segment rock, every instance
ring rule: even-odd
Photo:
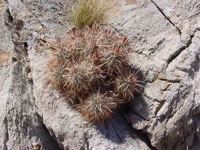
[[[0,116],[1,124],[0,123],[1,132],[0,149],[4,150],[9,149],[21,149],[25,150],[28,149],[32,149],[32,143],[39,143],[44,146],[45,149],[52,150],[59,149],[58,145],[49,133],[46,128],[42,122],[42,118],[39,116],[35,110],[34,100],[31,93],[31,87],[27,80],[25,69],[23,62],[15,62],[8,68],[7,74],[10,75],[4,78],[4,82],[0,91],[1,99],[1,107],[4,109],[1,109],[1,118]]]
[[[7,104],[1,106],[5,106],[4,114],[1,119],[5,122],[2,125],[2,136],[1,141],[2,145],[1,149],[12,149],[16,148],[21,149],[31,149],[32,146],[41,146],[45,149],[49,150],[54,149],[128,149],[143,149],[147,150],[151,149],[132,131],[131,125],[128,125],[122,114],[119,112],[111,119],[105,122],[105,124],[92,125],[84,120],[78,112],[69,107],[66,101],[54,87],[49,83],[47,66],[49,62],[49,52],[46,46],[45,42],[58,36],[57,28],[64,30],[68,30],[68,26],[60,25],[54,20],[57,16],[51,20],[54,15],[49,15],[43,16],[44,18],[37,17],[37,13],[44,13],[45,9],[50,9],[50,13],[54,14],[54,7],[57,6],[57,2],[53,3],[44,3],[44,8],[40,9],[43,4],[30,2],[28,1],[24,4],[18,1],[8,1],[9,10],[7,10],[5,16],[12,19],[6,19],[7,28],[11,29],[10,35],[14,44],[14,54],[11,64],[10,69],[13,70],[9,75],[8,79],[12,81],[8,87],[8,92],[3,91],[1,95],[6,94],[10,96],[1,100]],[[16,21],[20,19],[23,23],[23,27],[18,29]],[[10,110],[14,110],[14,112],[8,113]],[[32,7],[36,5],[39,7]],[[63,9],[59,7],[60,11]],[[17,94],[17,96],[11,96]]]
[[[1,0],[0,2],[0,43],[1,47],[0,48],[0,54],[1,52],[1,51],[8,52],[13,50],[13,45],[11,41],[10,42],[8,34],[6,34],[7,32],[6,28],[5,28],[3,19],[3,15],[5,11],[5,6],[6,6]]]
[[[130,4],[122,3],[123,14],[113,19],[111,22],[116,28],[128,36],[131,40],[136,54],[132,54],[133,65],[134,65],[141,70],[145,78],[146,83],[144,89],[144,93],[133,101],[131,105],[133,111],[130,112],[127,119],[132,122],[132,127],[147,133],[152,145],[158,149],[167,150],[191,149],[195,149],[195,145],[199,145],[199,131],[198,114],[200,110],[199,97],[195,94],[199,92],[199,61],[200,51],[199,36],[200,32],[199,27],[199,21],[198,17],[199,11],[198,7],[200,3],[197,1],[192,1],[182,2],[178,0],[174,1],[162,1],[152,0],[148,1],[135,1],[135,4]],[[135,8],[137,3],[139,7]]]
[[[130,55],[130,60],[134,67],[140,70],[138,74],[144,82],[144,88],[140,95],[137,95],[131,103],[117,112],[111,119],[106,120],[104,124],[93,125],[84,120],[66,101],[62,94],[49,83],[49,72],[48,68],[50,55],[49,48],[51,44],[51,40],[60,37],[72,27],[67,21],[69,14],[70,7],[75,1],[58,0],[27,1],[9,0],[7,2],[8,9],[5,9],[4,21],[6,26],[9,31],[9,35],[14,45],[14,53],[7,63],[0,68],[0,104],[1,108],[0,113],[0,149],[6,150],[17,149],[33,149],[33,146],[40,146],[47,150],[72,149],[78,149],[82,150],[87,149],[105,150],[109,149],[144,150],[152,149],[163,150],[176,150],[185,149],[198,150],[200,145],[200,70],[200,29],[199,10],[200,2],[197,0],[189,0],[186,2],[179,0],[165,0],[161,1],[153,0],[118,0],[116,8],[120,10],[111,17],[108,24],[120,33],[126,35],[131,43],[133,51]]]

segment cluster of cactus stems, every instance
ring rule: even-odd
[[[141,83],[128,62],[128,54],[130,51],[129,43],[126,37],[123,37],[113,31],[97,25],[94,25],[83,29],[74,28],[67,33],[66,36],[56,41],[54,48],[52,48],[52,58],[49,64],[52,76],[51,80],[53,84],[64,92],[69,102],[73,104],[80,113],[89,121],[94,123],[103,121],[111,116],[121,104],[126,103],[133,99],[135,93],[140,91]]]

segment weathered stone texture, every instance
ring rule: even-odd
[[[74,1],[60,0],[26,0],[22,1],[16,0],[8,0],[5,4],[9,8],[5,11],[4,21],[9,33],[6,37],[10,37],[14,46],[14,53],[7,64],[0,67],[0,149],[6,150],[19,149],[31,149],[31,143],[37,143],[42,145],[45,150],[69,149],[80,150],[88,149],[93,150],[146,150],[150,149],[165,150],[198,150],[200,146],[200,65],[200,0],[194,0],[183,1],[179,0],[118,0],[116,7],[120,11],[112,16],[109,21],[109,25],[128,37],[134,52],[130,54],[130,61],[140,72],[144,81],[144,87],[143,92],[134,99],[131,103],[127,113],[119,110],[114,117],[108,120],[104,124],[92,125],[82,119],[80,114],[68,105],[62,95],[48,82],[49,75],[48,66],[50,54],[48,48],[51,40],[63,36],[71,27],[67,20],[69,16],[69,10]],[[7,43],[3,42],[0,43],[5,47]],[[0,33],[0,37],[6,36]]]
[[[136,9],[134,5],[126,5],[126,3],[122,3],[124,13],[112,21],[113,25],[128,36],[132,41],[135,52],[132,57],[132,61],[135,66],[141,70],[145,78],[146,84],[142,94],[132,102],[132,107],[133,111],[128,115],[128,119],[136,129],[145,131],[150,139],[152,145],[158,149],[192,149],[198,141],[199,133],[199,124],[197,123],[199,110],[199,99],[196,95],[199,90],[199,85],[198,81],[199,75],[200,52],[199,35],[200,34],[199,11],[200,1],[189,1],[185,2],[177,0],[178,1],[162,1],[153,0],[149,1],[134,1],[140,4],[140,7]]]

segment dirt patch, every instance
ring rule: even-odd
[[[133,4],[137,3],[138,0],[126,0],[126,4]]]
[[[8,52],[4,52],[4,51],[0,49],[0,65],[4,64],[9,58],[11,56],[13,52],[12,51]]]
[[[0,0],[0,7],[4,7],[4,4],[2,0]]]

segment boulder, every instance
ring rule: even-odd
[[[50,49],[53,40],[63,36],[72,26],[68,21],[71,7],[75,2],[75,0],[28,0],[24,1],[12,0],[8,0],[3,3],[4,10],[3,20],[6,28],[0,32],[2,51],[8,51],[15,50],[7,62],[0,64],[0,130],[0,149],[4,150],[21,149],[33,149],[33,147],[39,147],[48,150],[85,150],[83,149],[94,150],[164,150],[198,150],[200,146],[200,73],[200,22],[199,18],[200,10],[200,2],[197,0],[180,1],[182,0],[118,0],[109,15],[107,25],[120,34],[127,36],[133,51],[130,55],[130,62],[138,71],[138,75],[144,83],[140,94],[136,95],[134,99],[128,104],[117,111],[114,116],[103,123],[96,124],[92,124],[84,120],[82,116],[72,107],[68,104],[65,98],[49,81],[50,76],[48,67],[51,55]]]

